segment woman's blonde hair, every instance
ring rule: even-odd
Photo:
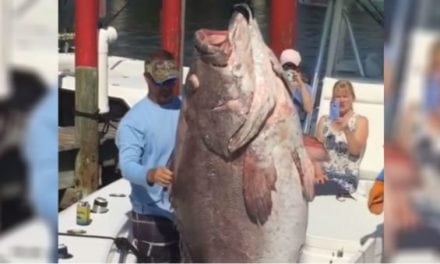
[[[353,86],[351,82],[347,80],[339,80],[334,84],[332,94],[332,98],[334,98],[336,90],[337,89],[345,88],[348,89],[349,93],[352,95],[353,99],[356,99]]]

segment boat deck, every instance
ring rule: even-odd
[[[306,243],[301,256],[301,262],[309,263],[316,262],[339,263],[366,262],[380,262],[382,255],[382,231],[383,215],[373,215],[368,211],[367,204],[366,191],[371,185],[367,182],[363,182],[358,192],[354,194],[354,199],[337,200],[334,196],[318,196],[309,205],[308,229]],[[128,196],[131,191],[127,180],[121,179],[83,199],[92,204],[95,198],[102,197],[109,201],[109,211],[104,214],[91,214],[92,222],[87,226],[80,226],[76,224],[76,205],[73,205],[60,213],[59,232],[66,233],[70,230],[81,229],[86,231],[86,235],[98,235],[116,237],[126,237],[131,240],[131,231],[129,222],[131,206]],[[60,260],[60,262],[119,262],[122,258],[124,262],[135,262],[134,255],[118,251],[112,240],[59,235],[59,243],[65,244],[74,257],[70,259]],[[115,194],[124,194],[126,197],[114,197]]]

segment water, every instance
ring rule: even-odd
[[[144,59],[154,50],[160,47],[160,16],[161,0],[130,0],[129,5],[109,24],[117,29],[119,36],[118,41],[111,46],[111,55],[121,56],[138,59]],[[184,59],[184,65],[189,65],[193,51],[193,37],[196,30],[203,28],[226,29],[231,15],[231,7],[236,0],[186,0]],[[297,48],[301,51],[303,58],[302,65],[306,72],[312,72],[315,62],[326,8],[309,7],[298,4],[298,25]],[[268,42],[268,30],[270,11],[270,0],[253,0],[255,15],[267,44]],[[65,1],[59,0],[60,6],[60,30],[72,31],[73,25],[73,1]],[[116,13],[126,4],[126,0],[107,0],[107,12],[109,17]]]
[[[111,23],[120,33],[120,38],[112,48],[111,54],[139,59],[145,59],[152,50],[160,47],[160,16],[161,0],[155,0],[149,1],[141,0],[135,0]],[[193,51],[193,37],[195,31],[201,28],[226,29],[230,18],[231,10],[234,0],[221,1],[215,0],[186,0],[185,32],[184,37],[184,65],[189,65]],[[264,1],[254,1],[256,4],[256,15],[265,33],[267,19],[266,15],[267,3]],[[115,13],[126,1],[108,1],[108,13]]]
[[[154,50],[160,47],[160,16],[161,0],[129,0],[129,5],[109,24],[118,30],[119,38],[111,47],[110,54],[143,60]],[[226,29],[231,15],[231,7],[238,0],[186,0],[186,6],[184,43],[184,65],[189,65],[193,51],[193,40],[194,32],[201,28]],[[297,16],[297,38],[296,48],[302,54],[302,69],[311,78],[316,63],[326,8],[306,6],[298,3]],[[365,21],[365,17],[357,16],[350,16],[354,30],[367,33],[357,35],[361,54],[374,48],[382,54],[383,32],[369,21]],[[268,28],[270,16],[270,0],[252,0],[256,17],[267,44],[268,42]],[[73,19],[73,0],[59,0],[60,6],[60,31],[67,27],[67,31],[72,31]],[[127,4],[127,0],[107,0],[107,9],[108,17],[111,17]]]

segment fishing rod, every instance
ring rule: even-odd
[[[384,15],[382,11],[381,13],[381,10],[374,4],[372,0],[367,0],[379,16],[383,21],[384,19]]]
[[[146,256],[135,247],[133,245],[126,237],[116,237],[116,238],[108,236],[94,235],[77,234],[73,233],[65,233],[59,232],[58,235],[63,236],[79,237],[83,238],[98,239],[110,240],[113,241],[119,251],[120,250],[126,252],[130,252],[130,251],[139,259],[146,259]]]
[[[130,1],[128,0],[126,0],[125,4],[114,14],[111,17],[106,20],[102,21],[102,26],[107,27],[124,11],[128,6],[130,3]]]
[[[374,21],[378,23],[381,27],[384,27],[384,22],[382,18],[377,16],[374,12],[373,12],[360,0],[356,0],[356,3],[360,5],[364,10],[366,12],[372,17]]]

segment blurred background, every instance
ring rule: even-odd
[[[118,32],[118,40],[111,46],[110,55],[144,60],[150,52],[160,47],[160,16],[161,0],[107,0],[107,15],[105,20],[107,25],[115,27]],[[298,1],[297,10],[296,48],[301,54],[302,59],[301,66],[311,80],[318,55],[319,46],[326,10],[326,1]],[[193,41],[195,31],[201,28],[209,28],[226,29],[230,18],[231,6],[239,0],[205,0],[201,1],[195,0],[185,0],[185,22],[184,65],[189,65],[191,61],[193,52]],[[357,36],[360,53],[363,57],[367,54],[381,49],[382,47],[377,47],[378,40],[383,40],[383,30],[381,26],[368,15],[366,11],[361,8],[357,9],[353,6],[349,17],[355,32],[363,32]],[[270,0],[252,0],[253,10],[266,42],[269,43]],[[59,33],[73,32],[74,20],[74,0],[59,0]],[[60,43],[60,51],[64,52],[71,44]],[[301,4],[301,2],[314,2],[323,4],[308,5]],[[379,3],[375,3],[379,9],[384,9]]]
[[[56,103],[42,109],[42,105],[57,85],[57,6],[51,0],[2,0],[0,4],[0,162],[0,262],[8,262],[21,256],[30,260],[46,256],[50,239],[47,230],[55,229],[53,217],[56,202],[57,174],[46,173],[53,167],[56,173],[56,160],[57,130],[56,123],[47,123],[49,119],[57,119]],[[29,221],[37,223],[37,232],[26,232]],[[10,233],[17,230],[23,230],[23,235],[10,239]],[[27,241],[32,241],[41,247],[26,247]],[[52,135],[48,139],[45,135]]]
[[[440,256],[440,180],[440,16],[440,7],[437,1],[387,0],[385,6],[386,28],[386,41],[384,45],[385,58],[384,62],[385,78],[386,121],[385,170],[386,179],[385,190],[385,250],[389,261],[399,262],[403,261],[418,262],[440,262]]]

